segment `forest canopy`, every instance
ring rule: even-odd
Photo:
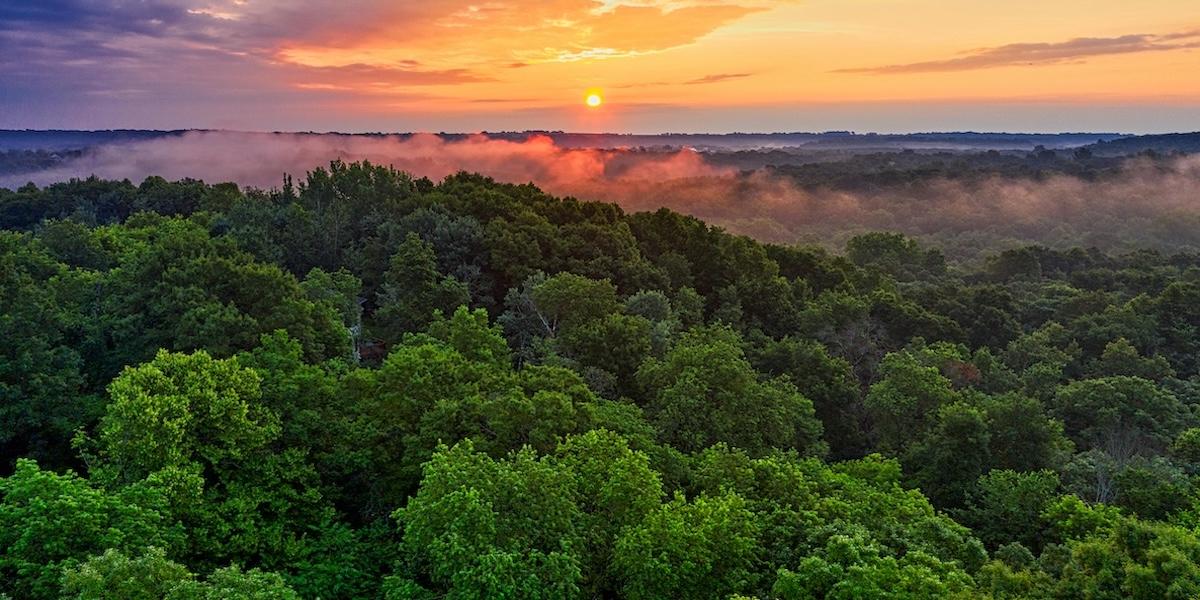
[[[849,235],[841,248],[763,243],[666,209],[638,213],[461,172],[437,182],[366,162],[334,163],[270,190],[151,177],[138,184],[94,178],[0,192],[0,594],[15,599],[648,598],[1195,598],[1200,591],[1200,253],[1032,245],[989,247],[983,260],[959,262],[925,240],[886,230]]]

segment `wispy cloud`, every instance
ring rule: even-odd
[[[527,104],[539,102],[541,99],[533,98],[479,98],[475,99],[471,99],[469,102],[473,104]]]
[[[1165,34],[1135,34],[1106,38],[1086,37],[1051,43],[1019,43],[973,50],[953,58],[937,60],[869,67],[841,69],[836,73],[897,74],[963,71],[1003,67],[1049,65],[1076,62],[1095,57],[1124,54],[1172,51],[1200,47],[1200,30]]]
[[[753,76],[755,73],[723,73],[719,74],[711,74],[684,82],[685,85],[696,85],[716,83],[725,81],[745,78]]]
[[[614,85],[610,87],[617,89],[632,89],[661,87],[683,85],[700,85],[717,83],[725,81],[741,79],[754,76],[758,73],[727,73],[711,74],[692,79],[679,81],[666,81],[662,80],[637,82]]]
[[[373,89],[388,88],[394,86],[411,86],[442,85],[494,81],[491,77],[484,76],[466,69],[429,70],[414,66],[407,67],[403,66],[392,67],[356,64],[337,67],[308,67],[300,65],[290,65],[279,67],[303,83],[318,83],[349,88],[356,87],[367,93]]]

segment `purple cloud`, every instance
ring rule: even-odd
[[[714,83],[730,80],[746,78],[754,75],[754,73],[723,73],[721,74],[712,74],[702,77],[684,82],[685,85],[698,85]]]
[[[897,74],[962,71],[1012,66],[1060,64],[1101,56],[1137,53],[1170,51],[1200,47],[1200,30],[1161,35],[1136,34],[1109,38],[1079,38],[1057,43],[1020,43],[975,50],[958,57],[947,59],[871,67],[842,69],[833,72],[842,73]]]

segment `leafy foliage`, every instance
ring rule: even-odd
[[[370,164],[338,162],[270,191],[151,178],[139,185],[93,179],[0,194],[0,447],[0,593],[17,598],[659,598],[1187,598],[1199,593],[1200,435],[1196,255],[1007,246],[986,261],[964,264],[899,233],[875,232],[848,238],[844,257],[825,248],[760,244],[671,211],[627,214],[614,205],[553,198],[534,188],[461,173],[436,183]]]

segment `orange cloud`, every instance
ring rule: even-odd
[[[408,60],[467,68],[483,63],[508,67],[534,63],[634,55],[687,45],[725,25],[766,8],[725,3],[708,3],[687,5],[619,4],[610,7],[598,0],[515,0],[478,4],[455,1],[437,3],[438,11],[427,7],[419,13],[398,8],[375,15],[376,24],[365,28],[354,27],[335,35],[332,31],[283,44],[277,55],[282,61],[310,66],[328,67],[356,64],[385,65]]]
[[[622,5],[584,21],[581,25],[591,31],[583,43],[596,48],[608,48],[627,51],[653,51],[688,44],[728,23],[753,13],[762,11],[762,8],[731,5],[703,5],[686,7],[668,11],[658,7]]]

